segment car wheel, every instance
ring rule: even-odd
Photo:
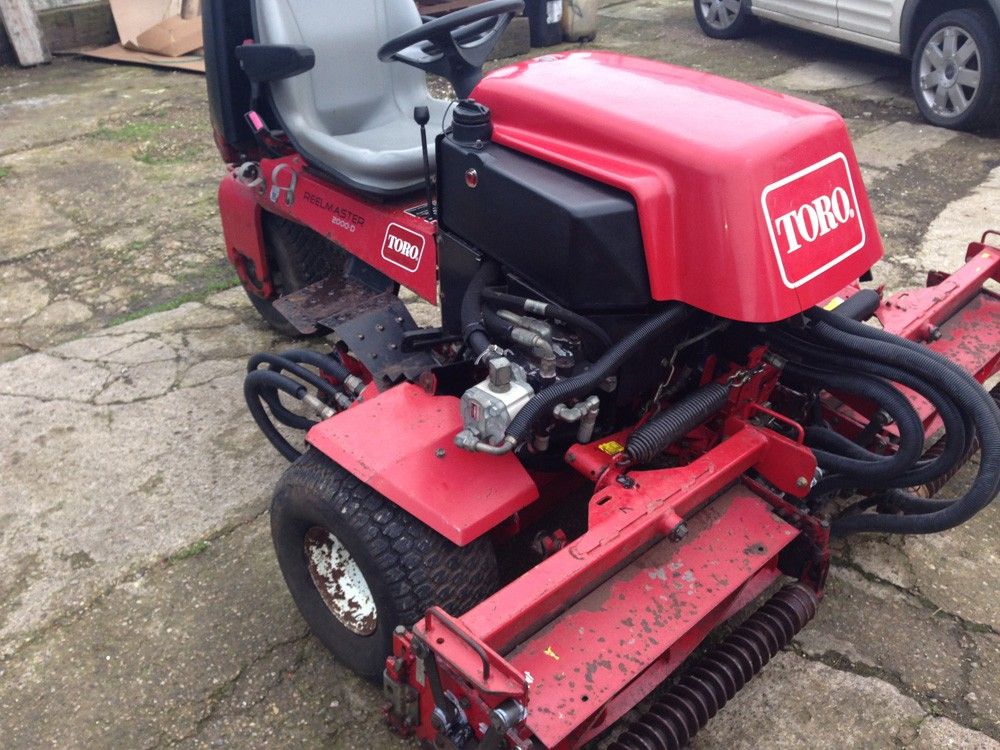
[[[696,20],[704,33],[711,38],[720,39],[735,39],[746,35],[756,24],[756,18],[751,14],[748,0],[694,0],[694,8]]]
[[[934,19],[924,30],[915,48],[911,66],[911,83],[918,108],[925,119],[936,126],[969,131],[994,120],[1000,110],[1000,35],[992,18],[978,10],[962,9],[947,12]]]

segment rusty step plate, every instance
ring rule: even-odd
[[[322,280],[280,297],[272,305],[280,313],[302,334],[312,334],[317,332],[321,321],[328,327],[346,322],[369,312],[387,307],[396,296],[390,291],[379,293],[358,282],[336,273]]]

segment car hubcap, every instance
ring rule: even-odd
[[[741,0],[703,0],[700,4],[702,15],[710,27],[717,29],[725,29],[732,25],[740,11],[741,5]]]
[[[329,609],[339,622],[351,631],[363,637],[375,632],[378,622],[377,609],[369,586],[360,568],[347,549],[336,536],[321,527],[313,527],[306,535],[304,542],[307,565],[314,584]]]
[[[928,41],[922,53],[920,63],[920,86],[924,101],[934,113],[944,117],[957,117],[967,110],[976,95],[980,85],[981,57],[978,47],[967,31],[958,26],[947,26],[936,32]]]

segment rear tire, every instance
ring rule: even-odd
[[[919,111],[926,120],[936,126],[960,130],[972,130],[995,122],[1000,113],[1000,33],[993,18],[977,9],[960,9],[941,14],[925,28],[915,48],[911,66],[911,86]]]
[[[264,299],[250,289],[245,288],[248,297],[259,314],[270,327],[281,334],[290,337],[300,337],[304,336],[273,306],[273,299],[295,291],[323,279],[332,274],[342,272],[346,259],[346,251],[307,227],[266,212],[262,216],[264,245],[275,296],[271,299]]]
[[[314,449],[310,449],[286,470],[276,488],[271,507],[272,537],[281,571],[294,600],[313,633],[339,662],[368,679],[380,679],[396,625],[412,626],[432,604],[440,606],[452,615],[460,615],[493,593],[497,586],[497,565],[494,550],[487,538],[481,538],[464,547],[457,547]]]
[[[757,25],[757,19],[752,15],[748,0],[694,0],[694,10],[696,19],[704,34],[714,39],[735,39],[748,35]]]

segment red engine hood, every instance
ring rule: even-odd
[[[489,73],[477,86],[473,97],[492,108],[495,142],[631,193],[638,208],[653,297],[658,300],[678,300],[718,315],[742,321],[768,322],[789,317],[823,300],[863,274],[882,256],[882,246],[843,118],[828,108],[712,75],[647,60],[600,52],[574,52],[549,55]]]

